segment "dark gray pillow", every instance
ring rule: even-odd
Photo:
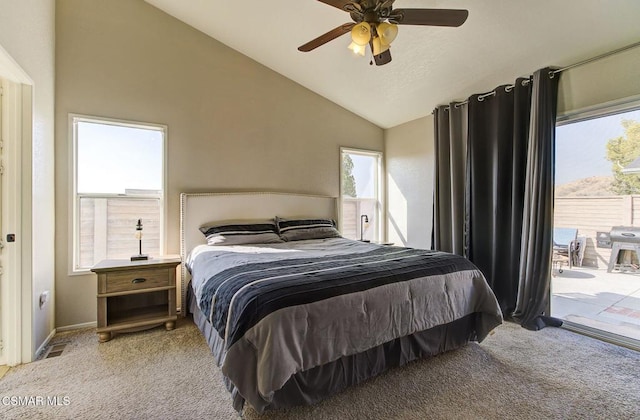
[[[292,241],[312,239],[320,239],[342,237],[336,228],[336,224],[334,220],[329,219],[309,218],[283,219],[285,218],[276,217],[276,222],[280,236],[284,241]]]
[[[273,220],[228,220],[209,223],[201,227],[200,230],[206,237],[208,245],[218,246],[225,245],[267,244],[268,243],[282,243],[282,239],[278,236],[276,224]]]

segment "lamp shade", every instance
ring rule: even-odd
[[[368,44],[371,38],[371,28],[368,22],[361,22],[353,27],[351,31],[351,36],[354,43],[359,45],[363,45],[363,46]]]
[[[366,48],[367,47],[363,45],[359,45],[354,42],[353,42],[347,47],[351,50],[356,54],[363,56],[365,55]]]
[[[376,29],[379,36],[382,44],[388,46],[393,42],[396,37],[398,33],[398,29],[397,25],[384,22],[382,22],[377,25]]]
[[[390,46],[381,42],[381,38],[379,37],[374,37],[372,40],[372,49],[373,55],[378,55],[388,50],[389,50]]]

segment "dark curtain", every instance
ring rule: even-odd
[[[550,277],[552,258],[553,208],[555,161],[555,131],[559,74],[554,74],[548,67],[534,73],[527,159],[522,232],[522,237],[517,304],[513,318],[527,329],[538,330],[546,326],[560,326],[562,321],[545,316],[547,310],[550,287]]]
[[[434,110],[435,155],[436,155],[434,202],[433,249],[454,253],[460,255],[465,255],[464,245],[465,195],[465,177],[467,134],[467,113],[466,104],[461,105],[453,103],[448,106],[440,106]]]
[[[451,187],[450,144],[449,121],[449,106],[440,106],[434,110],[434,146],[435,160],[434,205],[433,217],[434,217],[432,240],[432,248],[438,250],[448,252],[452,252],[451,224],[452,226],[451,211]]]
[[[468,219],[467,224],[467,238],[468,258],[482,271],[495,294],[506,318],[516,309],[520,260],[521,234],[525,184],[526,155],[529,127],[529,117],[531,106],[530,86],[527,79],[518,79],[513,86],[503,86],[496,89],[494,95],[479,99],[479,94],[469,98],[468,111],[468,132],[466,199]]]
[[[545,315],[548,304],[551,266],[553,208],[554,144],[558,81],[559,77],[547,68],[536,72],[532,79],[517,79],[514,85],[498,87],[493,95],[475,95],[469,98],[467,109],[459,106],[440,107],[435,110],[436,183],[434,197],[434,243],[436,249],[460,253],[455,241],[463,240],[462,251],[483,273],[497,298],[505,318],[511,318],[527,329],[539,329],[549,325],[558,326],[562,322]],[[458,195],[464,184],[464,198]],[[467,115],[453,115],[452,110]]]

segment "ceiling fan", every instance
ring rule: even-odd
[[[393,9],[394,0],[317,0],[321,2],[348,12],[354,22],[341,25],[303,45],[297,49],[302,52],[308,52],[351,31],[352,42],[349,48],[360,56],[365,56],[366,46],[370,46],[376,65],[383,65],[391,62],[390,45],[397,35],[398,31],[397,25],[419,25],[457,27],[462,25],[468,17],[468,11],[459,9]]]

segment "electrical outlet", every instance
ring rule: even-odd
[[[49,291],[45,291],[41,293],[39,299],[39,307],[42,308],[46,303],[49,299]]]

